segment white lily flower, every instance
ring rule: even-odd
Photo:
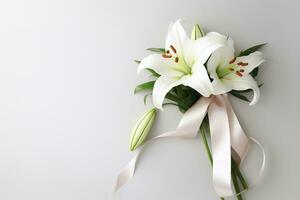
[[[208,61],[207,65],[207,69],[210,75],[213,80],[212,84],[213,88],[213,94],[216,95],[226,93],[232,90],[242,90],[251,89],[254,93],[252,101],[251,100],[250,105],[254,105],[258,101],[260,93],[258,85],[254,79],[249,73],[258,66],[265,61],[262,57],[262,53],[258,51],[254,52],[247,56],[235,57],[234,52],[234,47],[232,38],[228,38],[225,46],[215,51],[211,56]],[[226,38],[225,35],[221,37]]]
[[[174,87],[182,84],[190,87],[194,89],[204,96],[207,97],[212,94],[212,86],[208,75],[204,65],[211,53],[222,46],[226,41],[217,33],[209,33],[202,37],[196,40],[193,40],[189,38],[181,24],[181,19],[170,25],[169,28],[165,44],[165,52],[163,55],[159,54],[152,54],[142,60],[138,68],[138,74],[144,69],[148,68],[152,69],[161,75],[156,81],[153,90],[153,103],[155,107],[162,109],[162,103],[167,93]]]

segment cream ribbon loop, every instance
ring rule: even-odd
[[[219,196],[226,197],[235,195],[231,185],[231,155],[239,163],[241,163],[247,154],[251,141],[258,142],[252,138],[249,139],[244,132],[227,98],[226,94],[223,95],[213,96],[208,98],[202,97],[187,111],[184,114],[178,125],[177,129],[175,130],[164,133],[149,140],[142,146],[137,149],[136,154],[132,160],[128,163],[118,175],[116,184],[113,192],[115,192],[130,180],[134,175],[138,159],[145,146],[155,141],[163,138],[174,137],[183,139],[196,137],[201,124],[206,114],[208,114],[211,133],[211,140],[213,163],[213,182],[215,190]],[[265,154],[261,145],[257,142],[263,153],[263,163],[259,175],[261,175],[264,170],[265,160]]]

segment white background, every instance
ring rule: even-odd
[[[144,107],[142,95],[132,95],[135,85],[145,79],[136,77],[136,64],[132,61],[147,55],[146,48],[163,46],[168,24],[179,18],[184,19],[188,30],[196,23],[201,23],[205,30],[214,30],[230,36],[234,39],[238,50],[260,43],[269,42],[268,46],[263,49],[267,62],[262,65],[259,80],[265,84],[261,89],[262,95],[258,104],[253,107],[232,97],[233,105],[247,133],[261,140],[268,153],[267,171],[261,182],[246,194],[246,200],[278,200],[299,198],[299,163],[299,117],[300,105],[299,84],[300,78],[299,37],[300,33],[299,18],[299,5],[296,1],[251,0],[247,1],[233,0],[220,1],[214,0],[134,0],[130,1],[114,0],[81,0],[27,0],[1,0],[0,8],[0,199],[7,200],[105,200],[111,192],[117,172],[134,156],[128,151],[130,129],[141,114],[148,109]],[[119,200],[171,200],[218,199],[213,189],[211,177],[211,170],[200,139],[184,141],[175,139],[156,143],[147,149],[138,167],[136,177],[114,197]],[[153,135],[175,128],[181,114],[174,108],[169,108],[159,115],[159,119]],[[246,170],[259,164],[259,154],[254,150],[251,155],[253,162],[247,162]],[[251,180],[254,170],[246,175]]]

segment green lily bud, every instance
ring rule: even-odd
[[[130,145],[130,150],[133,151],[144,142],[144,141],[148,135],[151,129],[155,119],[157,111],[155,108],[153,108],[150,110],[141,117],[138,121],[134,127],[132,131]]]
[[[204,36],[205,35],[204,32],[198,24],[196,24],[193,28],[192,32],[191,37],[192,40],[196,40]]]

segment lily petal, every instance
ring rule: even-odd
[[[208,71],[213,79],[214,77],[215,79],[214,75],[217,67],[227,67],[229,63],[234,57],[234,48],[233,41],[231,38],[227,38],[229,39],[226,39],[225,46],[222,47],[218,49],[214,52],[212,54],[208,61],[207,66]],[[224,38],[226,36],[223,36],[223,40]]]
[[[185,80],[184,80],[182,84],[190,87],[194,89],[202,95],[206,97],[210,96],[212,93],[212,85],[210,81],[209,77],[206,70],[204,66],[201,62],[198,62],[194,64],[192,68],[192,73],[191,75],[187,75]]]
[[[212,84],[213,90],[213,94],[216,95],[223,94],[228,92],[232,90],[232,89],[231,85],[226,82],[227,81],[229,80],[221,80],[218,78],[217,78],[213,80]]]
[[[213,82],[214,91],[216,95],[228,92],[232,90],[245,90],[249,89],[253,90],[253,98],[249,105],[253,105],[256,104],[259,98],[260,94],[259,88],[256,82],[253,78],[252,76],[248,75],[242,77],[230,80],[225,80],[227,79],[222,80],[218,80]]]
[[[217,50],[212,54],[207,63],[207,70],[211,78],[215,79],[213,80],[219,79],[217,74],[216,70],[220,65],[220,64],[222,61],[222,56],[223,48],[221,48]]]
[[[262,63],[265,61],[262,56],[262,53],[258,51],[255,52],[250,54],[251,55],[241,57],[237,57],[236,62],[237,63],[241,62],[242,63],[246,63],[247,65],[243,67],[245,74],[246,74],[250,73],[253,69],[257,67]]]
[[[188,50],[191,43],[191,41],[189,37],[187,35],[184,28],[183,28],[182,24],[181,24],[183,20],[180,19],[175,22],[176,23],[171,23],[169,26],[168,32],[165,44],[165,49],[170,49],[170,47],[171,45],[176,48],[176,52],[179,57],[179,61],[180,60],[184,59],[184,55],[186,50]]]
[[[189,65],[192,65],[195,61],[200,62],[203,64],[205,63],[211,54],[219,48],[223,47],[225,46],[227,41],[227,37],[215,32],[211,32],[202,37],[195,41],[192,47],[192,51],[191,49],[189,55],[186,60]]]
[[[173,77],[161,76],[156,81],[154,85],[153,92],[153,105],[157,108],[162,110],[162,104],[166,95],[172,88],[181,84],[184,80],[184,78]]]
[[[169,59],[165,59],[159,54],[153,54],[148,56],[142,60],[138,67],[138,74],[140,74],[142,70],[146,69],[147,68],[153,69],[156,72],[161,75],[170,76],[177,76],[181,75],[181,73],[177,71],[174,70],[176,65],[176,64],[173,60]]]

